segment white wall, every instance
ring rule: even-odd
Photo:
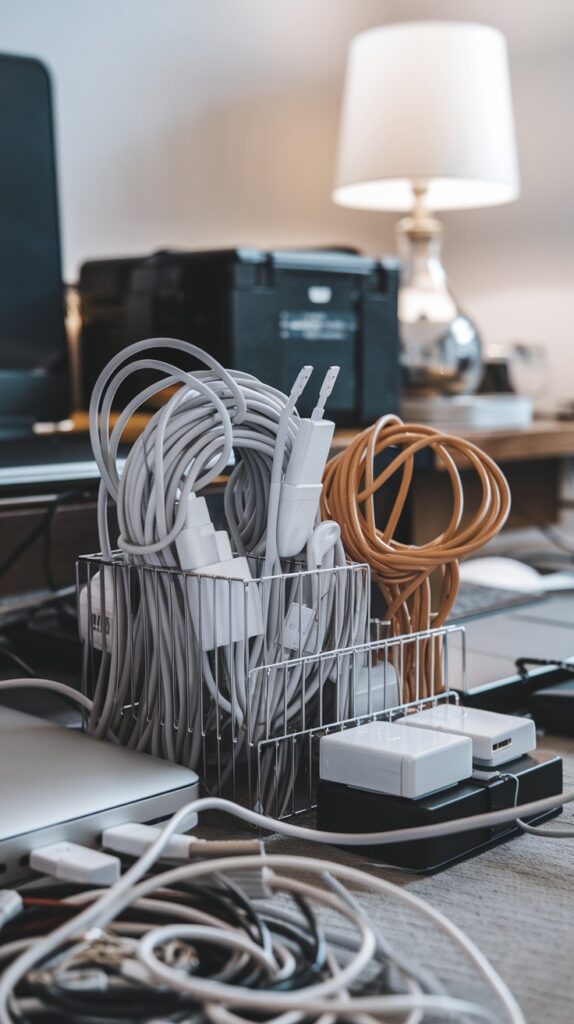
[[[280,245],[345,242],[373,251],[393,250],[393,217],[338,209],[330,199],[339,105],[348,39],[358,30],[388,21],[438,17],[486,21],[503,29],[509,40],[523,186],[521,199],[512,206],[445,215],[447,230],[446,260],[455,292],[480,325],[487,341],[515,339],[545,342],[552,358],[552,392],[555,397],[574,397],[574,136],[572,118],[574,87],[574,4],[569,0],[339,0],[2,0],[0,7],[0,46],[4,51],[38,55],[50,65],[55,83],[65,267],[69,279],[85,257],[148,251],[161,246]]]

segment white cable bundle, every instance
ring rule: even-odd
[[[322,418],[324,405],[336,381],[337,367],[328,372],[311,419],[300,419],[295,406],[311,375],[312,367],[301,369],[289,397],[242,371],[226,370],[198,347],[175,339],[154,339],[129,346],[109,363],[95,385],[90,406],[90,438],[102,478],[98,504],[98,524],[104,561],[113,560],[108,521],[109,499],[116,504],[124,566],[105,568],[82,596],[84,606],[107,606],[108,625],[89,726],[98,736],[113,731],[124,744],[194,766],[200,755],[203,730],[228,728],[236,745],[292,730],[328,684],[328,670],[305,680],[304,701],[300,694],[301,666],[287,677],[280,669],[271,670],[264,693],[249,693],[249,673],[258,666],[284,662],[296,651],[338,650],[365,641],[368,622],[368,585],[358,587],[349,572],[336,523],[317,523],[322,474],[335,426]],[[116,454],[123,430],[133,413],[158,392],[176,384],[177,390],[152,418],[131,449],[120,476]],[[229,533],[215,530],[200,492],[228,466],[235,453],[236,462],[225,491],[225,510]],[[154,370],[159,378],[129,402],[110,431],[110,415],[119,388],[132,373]],[[146,352],[163,348],[177,350],[207,367],[189,373]],[[280,555],[298,557],[309,572],[285,577]],[[337,692],[336,718],[343,718],[349,706],[349,694]],[[129,703],[137,707],[137,714],[120,713]]]
[[[172,837],[180,837],[198,813],[217,809],[252,824],[303,839],[360,845],[398,841],[397,831],[349,835],[322,833],[284,822],[276,823],[223,800],[206,798],[184,806],[160,829],[157,837],[115,883],[102,893],[92,890],[66,899],[78,912],[45,935],[20,939],[2,946],[0,962],[8,961],[0,978],[0,1024],[14,1024],[22,1019],[26,998],[21,993],[27,979],[35,985],[35,1009],[44,995],[51,1010],[67,995],[97,999],[136,984],[135,996],[179,994],[194,1001],[191,1009],[176,1005],[174,1013],[161,1014],[161,1021],[207,1019],[215,1024],[238,1024],[247,1020],[367,1024],[392,1020],[418,1024],[424,1019],[501,1021],[501,1015],[467,998],[456,998],[445,991],[438,978],[416,963],[414,948],[405,956],[371,919],[352,890],[360,889],[386,898],[385,919],[393,929],[396,911],[391,898],[422,916],[421,942],[428,949],[430,925],[440,930],[467,956],[476,977],[487,984],[509,1024],[525,1024],[525,1017],[507,985],[474,943],[446,916],[406,888],[348,865],[320,859],[265,852],[243,856],[230,852],[230,856],[206,857],[169,867],[158,865]],[[322,970],[305,972],[294,956],[286,928],[274,935],[268,928],[252,927],[248,935],[235,918],[220,920],[215,906],[209,915],[176,899],[179,887],[209,894],[217,883],[236,893],[244,885],[243,904],[260,915],[270,912],[283,926],[293,922],[309,948],[318,933],[325,966]],[[477,822],[497,824],[514,810],[506,809],[486,815],[399,831],[410,838],[477,828]],[[246,958],[250,981],[241,980],[223,968],[234,954]],[[169,956],[169,943],[190,944],[195,954],[195,964]],[[197,957],[204,942],[221,953],[215,973]],[[294,915],[283,895],[296,895],[300,912],[305,899],[313,916]],[[162,926],[156,922],[157,915],[168,915],[172,921]],[[391,987],[382,966],[396,973]],[[262,983],[254,982],[259,967],[265,968]],[[128,910],[137,911],[137,921],[124,919]],[[99,944],[91,959],[90,943]],[[96,969],[111,964],[106,975]],[[529,814],[535,805],[523,808]]]

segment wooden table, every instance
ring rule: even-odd
[[[512,493],[512,509],[507,528],[516,528],[554,523],[558,520],[562,467],[564,458],[574,455],[574,422],[541,419],[524,428],[508,430],[455,430],[445,427],[446,432],[454,432],[474,442],[502,466],[509,482]],[[412,543],[420,543],[437,534],[437,523],[445,522],[450,505],[450,486],[439,459],[423,461],[414,478],[409,513],[410,519],[408,534]],[[148,414],[137,414],[129,421],[123,436],[124,441],[134,441],[148,421]],[[473,475],[462,467],[468,506],[472,508],[478,493],[477,483]],[[358,432],[355,428],[336,431],[333,450],[337,451],[349,444]],[[75,430],[88,430],[87,413],[79,412],[74,415]],[[216,489],[221,489],[222,479],[214,482]]]
[[[522,429],[490,431],[480,430],[455,430],[444,427],[445,431],[467,438],[484,450],[503,468],[512,492],[512,508],[507,528],[520,528],[554,523],[558,520],[560,508],[560,494],[563,460],[574,455],[574,422],[541,419]],[[432,459],[420,467],[414,477],[408,513],[410,517],[408,533],[411,543],[420,544],[438,533],[437,524],[446,523],[450,507],[450,485],[439,459]],[[478,486],[474,475],[462,468],[468,506],[473,508],[478,497]],[[356,430],[340,430],[335,435],[335,450],[343,449],[356,435]]]

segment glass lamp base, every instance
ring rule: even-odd
[[[403,265],[402,281],[399,293],[398,311],[401,340],[401,361],[406,391],[411,394],[456,394],[473,393],[479,386],[483,372],[481,342],[477,328],[469,318],[461,312],[449,289],[445,272],[441,261],[441,224],[433,218],[418,216],[399,222],[399,241]]]
[[[410,394],[473,394],[480,385],[482,374],[481,340],[475,325],[467,316],[458,311],[451,321],[433,321],[423,318],[416,321],[400,322],[401,344],[401,363],[405,388]]]

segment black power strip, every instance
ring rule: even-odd
[[[511,807],[515,804],[516,786],[514,779],[503,775],[505,769],[519,780],[519,803],[526,803],[561,793],[563,786],[562,758],[551,754],[535,753],[520,758],[492,772],[492,779],[470,779],[440,792],[415,800],[381,794],[321,780],[318,789],[317,827],[321,830],[356,833],[424,826]],[[512,821],[490,828],[478,828],[471,831],[421,840],[363,847],[348,847],[373,859],[416,871],[427,872],[439,870],[522,832]],[[558,808],[525,820],[530,823],[538,823],[560,814],[562,809]]]

